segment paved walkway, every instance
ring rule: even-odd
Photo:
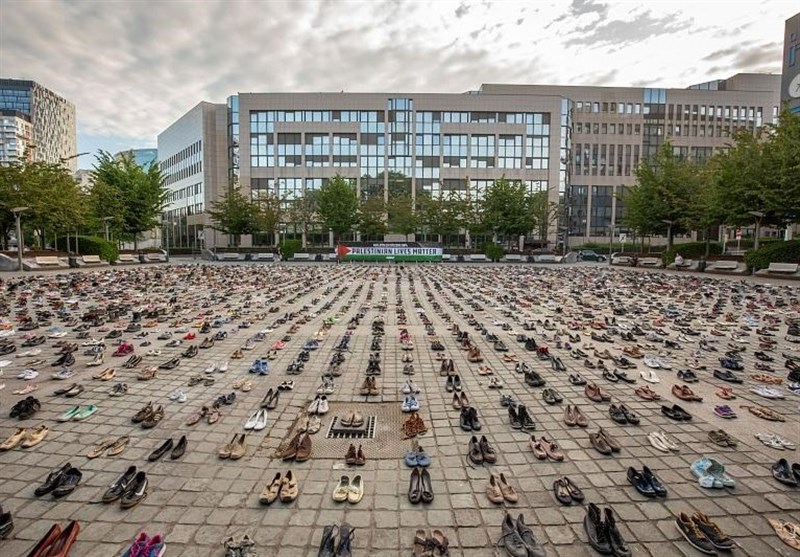
[[[9,540],[0,541],[0,555],[23,556],[54,522],[81,521],[81,533],[70,555],[78,557],[118,556],[140,530],[166,535],[168,557],[223,556],[222,539],[247,533],[255,539],[259,557],[316,555],[324,525],[346,522],[355,527],[354,555],[372,557],[410,555],[415,530],[439,528],[449,539],[452,556],[491,556],[505,553],[494,547],[505,511],[524,515],[550,556],[597,555],[586,543],[583,505],[561,506],[551,493],[553,480],[567,475],[585,491],[586,501],[613,508],[635,556],[699,555],[677,532],[673,520],[676,513],[702,511],[739,543],[734,555],[792,555],[766,522],[769,517],[800,522],[800,490],[782,486],[771,478],[770,465],[782,455],[797,463],[797,453],[766,448],[752,434],[771,430],[800,445],[799,397],[788,393],[785,401],[768,401],[746,392],[755,382],[734,386],[740,398],[731,402],[740,418],[727,421],[713,415],[717,381],[706,371],[692,388],[705,399],[703,403],[683,403],[670,395],[675,371],[659,370],[662,382],[651,387],[672,404],[678,402],[695,416],[691,422],[673,422],[660,414],[660,404],[639,399],[629,384],[607,382],[553,343],[553,331],[526,332],[563,359],[569,373],[552,371],[495,322],[506,321],[520,333],[523,321],[557,320],[556,306],[593,312],[595,320],[610,315],[610,301],[634,303],[634,296],[649,289],[640,277],[656,277],[648,300],[665,303],[704,289],[725,292],[725,308],[739,320],[746,311],[729,300],[739,282],[724,280],[695,287],[663,288],[676,277],[583,265],[544,269],[528,266],[253,266],[204,266],[212,275],[222,268],[260,275],[261,288],[220,282],[209,289],[208,277],[198,272],[176,285],[175,292],[191,327],[202,309],[223,318],[239,308],[241,315],[222,329],[231,332],[240,321],[259,316],[252,324],[150,381],[136,381],[136,372],[179,354],[187,346],[167,348],[151,334],[152,346],[135,350],[163,349],[161,357],[147,358],[133,371],[121,368],[124,358],[106,358],[131,389],[126,397],[109,398],[110,383],[91,379],[97,369],[84,366],[91,358],[77,351],[76,380],[87,388],[76,400],[47,396],[61,384],[51,379],[54,338],[43,345],[46,362],[34,382],[43,409],[30,420],[9,419],[8,410],[20,397],[11,393],[25,383],[15,378],[24,360],[13,358],[1,379],[0,441],[19,428],[47,423],[52,431],[40,446],[0,453],[0,505],[14,516],[16,528]],[[406,496],[410,471],[390,447],[363,440],[367,463],[351,471],[342,458],[350,442],[342,439],[339,455],[320,451],[304,463],[286,463],[272,457],[314,395],[337,341],[346,334],[348,320],[364,307],[364,318],[356,329],[331,401],[372,416],[371,404],[401,405],[404,380],[397,310],[403,307],[415,345],[413,381],[420,387],[421,416],[430,431],[418,440],[432,457],[431,474],[435,499],[430,505],[412,505]],[[507,393],[527,405],[538,425],[534,434],[556,439],[567,456],[563,463],[536,460],[528,444],[529,435],[509,427],[507,410],[447,329],[450,320],[470,332]],[[474,466],[465,459],[470,434],[463,432],[428,342],[421,312],[429,317],[459,376],[499,460],[491,467]],[[293,378],[295,389],[283,392],[264,432],[247,435],[247,455],[236,462],[217,458],[217,449],[239,432],[268,389]],[[470,313],[565,396],[564,404],[550,407],[478,332],[466,323]],[[240,360],[231,360],[231,353],[287,312],[301,312],[307,319],[271,364],[273,372],[264,377],[249,376],[246,369],[298,320],[279,325]],[[95,503],[107,487],[131,464],[148,472],[148,498],[131,510]],[[606,404],[593,404],[567,378],[570,373],[581,373],[641,416],[642,426],[618,426],[609,419]],[[358,394],[371,350],[371,322],[381,316],[386,323],[378,397],[368,403]],[[80,486],[64,499],[36,498],[32,492],[52,470],[68,462],[84,471]],[[224,408],[218,424],[184,425],[197,408],[232,390],[231,385],[243,376],[253,381],[255,387]],[[701,455],[718,458],[736,481],[736,489],[701,489],[688,466]],[[259,493],[276,473],[291,469],[298,476],[300,495],[292,504],[259,505]],[[626,469],[649,465],[670,490],[666,500],[648,500],[627,483]],[[286,376],[287,366],[328,317],[339,317],[300,375]],[[503,472],[521,496],[518,504],[497,507],[484,495],[489,474]],[[366,495],[357,505],[335,503],[330,495],[342,473],[363,475]],[[177,461],[147,462],[147,456],[167,438],[189,437],[188,453]],[[131,444],[120,456],[90,460],[84,455],[99,439],[131,435]],[[587,431],[609,429],[624,447],[618,456],[604,457],[591,448]],[[144,430],[129,421],[133,414],[150,401],[164,406],[166,417],[155,429]],[[230,360],[229,372],[215,375],[215,385],[187,387],[188,377],[202,374],[209,362]],[[143,304],[168,295],[154,273],[171,273],[172,266],[151,267],[150,283],[134,300]],[[70,405],[96,403],[101,411],[84,422],[55,422]],[[664,430],[681,445],[679,453],[665,455],[649,445],[648,432]],[[591,421],[588,430],[567,427],[561,419],[566,403],[578,404]],[[747,403],[768,406],[786,415],[785,423],[764,422],[740,407]],[[723,428],[740,441],[738,450],[721,449],[707,441],[708,430]],[[780,353],[791,348],[780,323],[774,375],[786,376]],[[747,376],[754,371],[755,334],[751,331],[744,359]],[[764,298],[798,296],[791,285],[763,291]],[[330,412],[311,441],[321,446],[332,416]],[[167,398],[177,388],[184,388],[189,400],[182,405]],[[689,345],[671,355],[676,367],[683,367]],[[712,370],[717,353],[703,353],[702,359]],[[713,300],[700,297],[696,311],[706,311]],[[411,448],[398,429],[394,443]],[[581,346],[588,341],[588,329],[581,329]],[[81,311],[95,302],[83,298]],[[14,307],[16,295],[4,295]],[[731,340],[720,336],[721,349]]]

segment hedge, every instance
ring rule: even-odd
[[[484,245],[484,253],[487,258],[495,262],[499,261],[504,255],[505,251],[503,247],[499,245],[490,242]]]
[[[757,270],[767,268],[770,263],[800,263],[800,240],[792,240],[794,241],[775,242],[761,247],[757,250],[752,250],[747,252],[744,257],[745,262],[748,268]]]
[[[692,242],[690,243],[674,244],[671,250],[665,251],[663,256],[666,264],[674,263],[675,257],[679,252],[684,259],[698,259],[706,257],[706,242]],[[722,255],[722,245],[718,242],[709,242],[709,255]]]
[[[280,245],[280,250],[281,256],[283,260],[289,260],[294,257],[295,253],[299,252],[302,248],[302,241],[295,239],[288,239],[282,241]]]
[[[107,241],[103,238],[92,236],[78,236],[78,240],[79,252],[83,255],[99,255],[101,259],[108,261],[109,263],[117,261],[119,256],[119,252],[117,246],[112,242]]]

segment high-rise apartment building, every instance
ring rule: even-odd
[[[0,164],[6,164],[17,161],[32,161],[34,150],[30,148],[32,144],[33,129],[29,116],[15,110],[0,110]]]
[[[13,79],[0,79],[0,110],[5,118],[9,113],[15,113],[18,118],[30,122],[32,143],[27,143],[23,154],[17,148],[12,151],[17,158],[10,158],[11,151],[7,145],[1,152],[4,158],[0,158],[0,163],[7,163],[24,158],[31,160],[55,163],[63,162],[74,174],[78,162],[73,158],[77,151],[76,119],[74,105],[52,91],[33,81]]]
[[[280,232],[296,236],[302,227],[292,220],[291,203],[338,173],[352,182],[362,202],[375,197],[390,203],[399,197],[446,196],[459,192],[479,201],[489,183],[501,177],[522,182],[531,191],[546,191],[551,202],[564,205],[562,221],[552,223],[548,237],[552,247],[559,230],[568,232],[568,243],[607,239],[611,233],[625,233],[623,205],[617,194],[635,183],[634,169],[669,139],[678,155],[697,158],[708,157],[742,127],[753,130],[777,118],[780,101],[780,75],[739,74],[732,77],[682,89],[484,84],[480,89],[463,94],[367,93],[243,93],[228,98],[227,106],[202,103],[159,135],[159,159],[177,198],[167,211],[193,210],[197,226],[211,225],[196,197],[184,206],[182,191],[196,183],[202,183],[202,200],[206,207],[233,185],[254,199],[264,195],[277,195],[285,206]],[[199,164],[213,150],[216,167]],[[327,238],[326,230],[315,232]]]

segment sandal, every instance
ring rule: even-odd
[[[102,455],[108,448],[115,444],[115,440],[111,439],[106,439],[97,443],[91,451],[87,455],[88,459],[93,459],[98,457]]]
[[[123,452],[127,446],[130,440],[130,436],[120,436],[114,443],[107,448],[106,456],[115,456]]]
[[[796,550],[800,550],[800,526],[794,523],[782,520],[768,519],[769,524],[771,525],[780,539],[788,546]]]
[[[445,536],[441,530],[436,529],[432,531],[432,540],[438,551],[438,555],[443,556],[449,556],[449,539]]]
[[[779,413],[776,412],[768,408],[764,407],[744,406],[744,405],[740,408],[746,408],[749,412],[757,417],[770,421],[776,421],[785,422],[785,417]]]
[[[202,418],[207,416],[209,409],[204,405],[200,410],[196,412],[187,420],[186,425],[194,425],[199,422]]]
[[[736,395],[733,392],[732,388],[728,387],[720,386],[720,390],[715,394],[721,398],[725,400],[729,400],[736,399]]]
[[[413,557],[429,557],[432,555],[433,545],[433,540],[427,537],[425,529],[417,529],[414,537],[412,550],[413,552]]]

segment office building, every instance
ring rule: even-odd
[[[8,164],[14,162],[29,162],[33,160],[33,149],[31,149],[33,131],[30,117],[21,112],[14,110],[0,110],[0,164]]]
[[[18,119],[13,123],[17,127],[24,127],[22,121],[30,124],[30,140],[15,139],[10,148],[5,132],[3,136],[4,147],[0,151],[0,163],[8,163],[21,160],[30,160],[64,164],[71,172],[75,173],[77,162],[74,157],[77,152],[76,118],[74,105],[50,90],[33,81],[13,79],[0,79],[0,113],[4,119],[13,117]]]
[[[142,148],[140,149],[131,149],[119,152],[114,156],[117,158],[124,156],[128,156],[132,158],[134,163],[145,170],[156,161],[158,157],[158,148]]]
[[[202,201],[206,206],[234,185],[254,199],[264,195],[278,195],[286,209],[279,233],[299,235],[302,227],[292,220],[291,203],[338,173],[352,182],[362,202],[376,196],[391,204],[396,197],[447,196],[460,191],[479,201],[486,187],[499,177],[520,181],[531,191],[547,191],[551,202],[564,204],[564,221],[552,222],[547,239],[552,248],[559,239],[558,231],[568,231],[568,244],[608,240],[610,234],[625,233],[623,204],[618,198],[622,188],[635,184],[634,168],[669,139],[680,156],[706,158],[729,141],[732,134],[741,127],[753,130],[777,118],[780,101],[780,75],[742,74],[682,89],[485,84],[478,90],[462,94],[294,93],[242,93],[228,98],[227,106],[202,103],[159,135],[159,161],[178,191],[202,182]],[[197,197],[189,202],[197,225],[211,225]],[[197,157],[183,167],[166,161],[180,150]],[[216,168],[198,165],[210,147],[215,152]],[[213,111],[215,127],[200,125],[204,111]],[[315,229],[315,244],[328,237],[326,231]],[[169,212],[185,206],[176,200]],[[243,246],[254,240],[243,238]]]
[[[786,21],[785,28],[783,66],[782,74],[781,95],[782,100],[793,113],[800,113],[800,12]]]

